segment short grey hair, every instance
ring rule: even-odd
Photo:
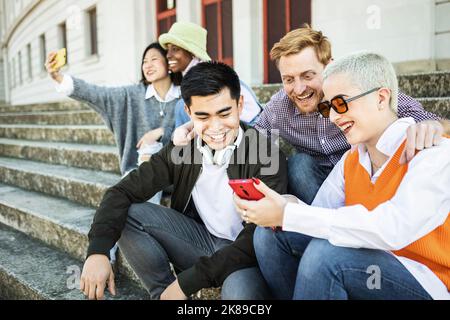
[[[364,91],[364,92],[378,87],[388,88],[391,93],[390,104],[390,109],[397,115],[398,99],[398,80],[393,65],[383,56],[379,54],[365,51],[353,53],[330,63],[325,69],[323,75],[323,80],[335,74],[345,74],[350,77],[350,81]]]

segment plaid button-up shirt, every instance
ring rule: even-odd
[[[328,167],[333,167],[350,147],[344,135],[339,128],[330,121],[329,118],[325,118],[317,112],[309,114],[302,114],[285,92],[283,88],[275,94],[267,104],[258,121],[255,126],[258,130],[268,134],[273,130],[278,130],[278,135],[296,148],[298,152],[302,152],[310,155],[316,159],[320,165]],[[439,120],[438,116],[426,111],[420,103],[404,93],[399,92],[398,111],[399,118],[412,117],[417,123],[426,120]]]

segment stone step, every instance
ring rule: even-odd
[[[0,183],[3,183],[20,187],[32,191],[41,192],[50,195],[67,199],[78,203],[84,205],[95,207],[99,205],[106,189],[120,181],[121,176],[111,173],[75,168],[59,165],[54,165],[20,159],[6,158],[2,157],[0,160]]]
[[[442,71],[438,72],[426,73],[421,73],[402,75],[399,76],[399,86],[403,92],[413,97],[423,98],[427,97],[431,98],[444,97],[450,97],[450,71]]]
[[[16,105],[12,106],[10,105],[6,105],[0,106],[0,113],[28,112],[26,113],[32,112],[55,111],[65,111],[86,110],[90,110],[87,104],[79,102],[74,100],[69,101],[50,103],[35,104],[21,105]]]
[[[276,93],[282,88],[282,84],[268,84],[264,85],[261,85],[252,87],[253,90],[256,96],[261,104],[266,104],[270,100],[272,96]]]
[[[16,139],[45,141],[77,143],[89,144],[108,145],[115,145],[114,135],[104,126],[93,125],[75,126],[58,126],[26,125],[0,125],[0,137],[3,138]]]
[[[91,208],[82,206],[67,200],[56,198],[38,193],[21,189],[16,187],[0,184],[0,242],[1,240],[1,226],[6,226],[44,243],[49,246],[67,254],[72,258],[82,261],[84,260],[88,244],[87,234],[95,211]],[[133,287],[143,288],[136,275],[119,251],[115,268],[120,279],[129,279]],[[220,289],[210,288],[199,291],[192,299],[220,299]],[[2,279],[0,271],[0,300],[6,296],[2,294]],[[118,283],[118,290],[121,294],[118,298],[124,298],[122,285]],[[78,266],[82,267],[82,263],[78,262]],[[0,259],[0,268],[1,270],[1,257]]]
[[[96,112],[89,110],[82,110],[80,111],[51,111],[27,113],[26,112],[6,113],[0,113],[0,124],[22,124],[45,125],[104,125],[102,118]]]
[[[116,147],[112,146],[76,144],[57,142],[33,141],[26,140],[6,139],[0,138],[0,156],[30,160],[48,163],[102,171],[120,173],[118,152]]]
[[[0,184],[0,223],[4,224],[28,235],[69,254],[73,257],[82,261],[85,259],[88,245],[88,234],[95,212],[93,208],[82,206],[76,203],[63,199],[56,198],[39,193],[25,190],[12,186]],[[117,271],[138,283],[140,282],[137,277],[125,259],[121,257],[119,252],[117,264]]]
[[[443,97],[441,98],[418,98],[417,100],[422,103],[425,109],[438,115],[444,118],[450,119],[450,97]]]
[[[79,286],[76,280],[80,275],[82,268],[82,262],[55,248],[43,243],[7,226],[0,224],[0,299],[31,300],[81,300],[85,298],[78,288]],[[119,300],[133,300],[148,299],[148,294],[131,280],[118,275],[116,279],[117,296],[113,297],[106,293],[105,298]]]

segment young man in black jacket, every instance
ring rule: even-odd
[[[199,64],[190,70],[183,80],[181,91],[186,105],[186,110],[191,117],[197,137],[187,146],[177,148],[171,143],[106,192],[102,202],[96,213],[89,235],[88,257],[85,263],[81,279],[81,290],[91,299],[102,299],[107,283],[111,292],[115,294],[114,275],[108,259],[109,251],[118,239],[120,249],[150,294],[152,299],[184,299],[203,288],[222,286],[222,299],[267,299],[267,287],[258,269],[253,247],[253,233],[256,225],[245,223],[233,204],[233,192],[228,183],[229,179],[259,179],[279,193],[286,193],[287,185],[286,158],[269,139],[239,121],[243,103],[238,75],[229,67],[223,63],[208,62]],[[156,193],[173,184],[174,188],[171,201],[171,209],[145,202]],[[175,277],[170,268],[170,261],[180,273]]]

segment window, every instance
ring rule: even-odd
[[[19,75],[19,85],[22,85],[23,83],[23,76],[22,59],[22,53],[23,52],[19,51],[18,56],[18,65],[19,71],[18,69]]]
[[[285,34],[292,30],[299,28],[305,23],[311,23],[311,0],[263,0],[264,20],[264,83],[281,83],[281,78],[278,69],[270,59],[270,51],[274,44],[280,40]]]
[[[28,78],[31,79],[32,79],[33,75],[32,64],[32,57],[31,44],[28,44],[27,47],[27,54],[28,72]]]
[[[176,22],[176,0],[157,0],[156,4],[157,8],[156,7],[157,17],[157,30],[158,36],[169,31],[170,27]]]
[[[46,45],[46,41],[45,34],[44,34],[39,37],[40,52],[40,56],[41,62],[40,60],[41,71],[46,71],[45,68],[45,64],[47,56]]]
[[[15,59],[13,58],[10,63],[10,70],[11,88],[15,88]]]
[[[58,49],[65,48],[66,48],[66,63],[68,63],[67,42],[67,29],[65,21],[64,23],[61,23],[58,27]]]
[[[97,22],[97,12],[95,7],[94,7],[87,12],[88,17],[89,29],[89,55],[97,55],[98,53],[98,43]]]
[[[212,59],[224,62],[233,67],[233,34],[232,11],[232,0],[202,0],[203,8],[203,25],[208,31],[207,50]]]

